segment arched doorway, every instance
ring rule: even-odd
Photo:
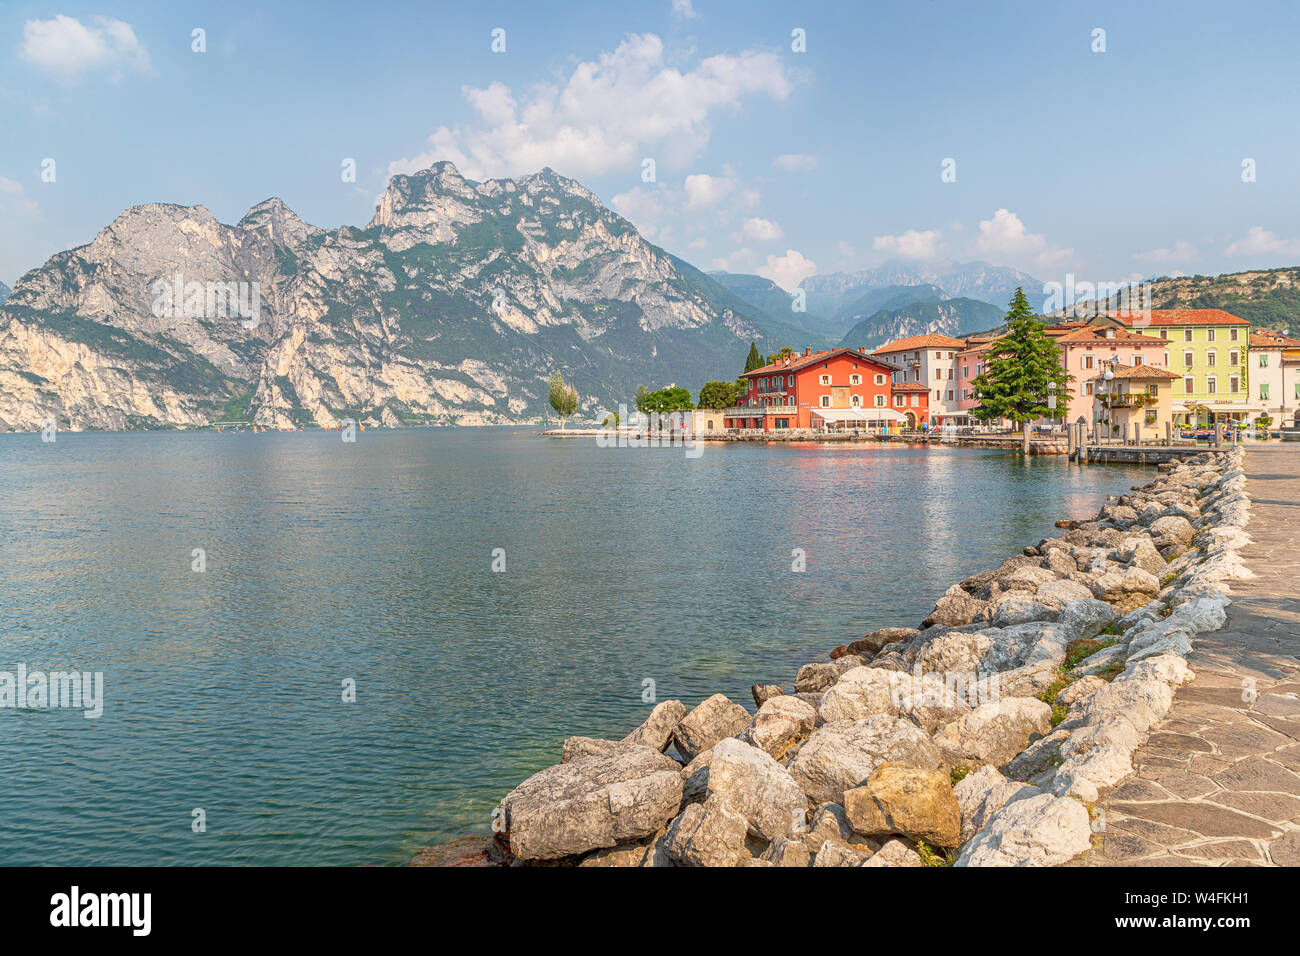
[[[915,429],[917,426],[917,417],[915,412],[909,410],[905,412],[905,416],[908,428]]]

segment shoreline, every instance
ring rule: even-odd
[[[690,711],[678,701],[661,701],[646,722],[621,741],[568,738],[559,763],[527,778],[503,800],[494,817],[495,836],[472,835],[423,849],[408,865],[810,865],[921,865],[940,862],[992,866],[1018,852],[1031,853],[1030,865],[1054,865],[1086,851],[1092,832],[1090,804],[1127,774],[1125,761],[1191,674],[1183,661],[1194,634],[1220,626],[1228,581],[1246,573],[1235,556],[1249,508],[1237,451],[1201,452],[1126,495],[1108,498],[1093,521],[1059,521],[1065,531],[949,588],[920,628],[881,628],[799,669],[793,686],[753,685],[757,714],[717,694]],[[864,823],[894,774],[923,785],[970,830],[968,806],[978,794],[978,825],[959,842],[916,823]],[[995,688],[990,700],[963,700],[950,679],[960,663],[974,661],[975,687]],[[629,793],[632,810],[576,811],[615,792]],[[1031,829],[1051,821],[1066,844],[1045,850]]]

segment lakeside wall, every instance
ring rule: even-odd
[[[1229,582],[1249,575],[1237,558],[1249,512],[1240,450],[1191,458],[1144,487],[1106,503],[1093,522],[1062,522],[1069,529],[949,588],[919,628],[885,628],[836,649],[800,669],[790,685],[754,684],[755,714],[719,693],[689,711],[679,700],[658,703],[643,724],[619,741],[570,737],[559,751],[560,763],[528,778],[503,799],[494,816],[497,851],[506,862],[609,866],[796,866],[1047,865],[1065,862],[1092,847],[1091,803],[1131,772],[1131,755],[1172,702],[1174,691],[1192,676],[1184,660],[1196,635],[1222,626]]]

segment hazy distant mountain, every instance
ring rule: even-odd
[[[11,291],[11,289],[4,283],[0,281],[0,304],[2,304],[8,297]]]
[[[801,284],[808,294],[810,309],[837,316],[867,292],[890,286],[909,286],[926,285],[938,287],[946,297],[965,297],[989,303],[1005,312],[1016,287],[1022,287],[1035,311],[1040,311],[1044,298],[1042,281],[1012,268],[976,261],[926,264],[891,262],[874,269],[811,276]]]
[[[896,339],[930,333],[936,333],[956,337],[999,325],[1006,315],[1004,311],[986,302],[963,297],[937,301],[914,303],[894,310],[881,310],[856,324],[844,337],[839,344],[847,347],[865,346],[870,349]]]
[[[752,306],[761,310],[773,319],[797,330],[795,338],[786,344],[799,348],[808,345],[823,345],[836,341],[847,326],[834,317],[808,309],[797,313],[793,308],[794,300],[791,294],[770,280],[760,276],[716,271],[709,273],[709,277],[725,287]]]
[[[368,227],[325,230],[306,223],[277,198],[258,204],[235,226],[220,223],[205,207],[152,204],[129,208],[86,245],[59,254],[22,277],[0,310],[0,429],[38,429],[48,417],[71,429],[196,425],[221,420],[247,420],[262,424],[364,422],[477,424],[535,419],[548,411],[547,375],[558,369],[577,388],[586,413],[630,400],[638,385],[681,384],[694,390],[709,379],[731,379],[741,371],[751,340],[766,352],[797,343],[804,333],[754,307],[696,269],[655,247],[581,185],[547,170],[515,180],[468,181],[448,162],[392,179]],[[231,297],[261,307],[255,322],[226,306]]]
[[[939,286],[925,284],[917,285],[893,285],[871,290],[842,309],[837,315],[837,320],[844,328],[850,328],[879,311],[900,309],[915,303],[937,301],[950,298]]]

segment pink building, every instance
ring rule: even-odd
[[[1165,343],[1150,336],[1137,334],[1115,319],[1104,315],[1089,320],[1063,323],[1047,327],[1046,332],[1054,338],[1061,350],[1063,367],[1074,379],[1067,392],[1058,397],[1057,420],[1092,422],[1094,379],[1104,371],[1107,364],[1113,361],[1128,367],[1143,365],[1161,369],[1169,367]],[[971,382],[983,372],[987,354],[996,340],[972,341],[969,347],[956,356],[956,374],[962,411],[968,411],[978,405]]]

